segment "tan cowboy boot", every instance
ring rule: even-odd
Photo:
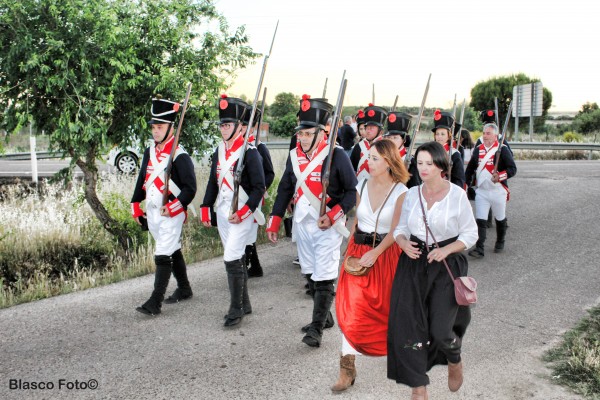
[[[462,361],[455,364],[448,362],[448,387],[451,392],[455,392],[459,390],[462,385],[463,381],[463,365]]]
[[[357,374],[355,366],[355,355],[345,355],[340,358],[340,374],[338,380],[335,385],[331,387],[331,390],[335,392],[340,392],[345,390],[354,384]]]
[[[419,386],[421,387],[412,388],[412,391],[411,400],[428,400],[428,395],[427,391],[426,386]]]

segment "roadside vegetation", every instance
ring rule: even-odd
[[[544,355],[544,360],[550,364],[553,371],[553,379],[558,383],[566,386],[588,399],[596,400],[600,399],[600,305],[589,310],[588,316],[581,320],[575,328],[564,334],[562,342]]]
[[[153,254],[154,244],[150,234],[142,231],[130,215],[130,201],[136,177],[108,174],[99,180],[98,188],[99,196],[111,215],[127,232],[133,244],[127,251],[123,250],[118,241],[102,227],[84,198],[82,183],[78,182],[65,186],[61,183],[42,182],[37,189],[25,184],[0,186],[0,213],[3,217],[3,222],[0,226],[0,308],[111,283],[154,272]],[[188,220],[184,227],[182,238],[182,248],[187,262],[191,263],[215,257],[223,252],[217,229],[205,229],[192,213],[188,211]],[[202,200],[208,173],[208,166],[197,167],[198,192],[194,202],[197,211]],[[271,194],[265,205],[265,210],[270,210],[277,185],[277,180],[272,187]],[[259,229],[259,242],[267,241],[263,229]]]

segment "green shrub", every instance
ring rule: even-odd
[[[562,136],[562,141],[570,143],[571,142],[582,142],[583,140],[583,136],[575,132],[569,131],[570,132],[565,132]]]

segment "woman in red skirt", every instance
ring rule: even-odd
[[[333,391],[343,391],[353,384],[356,376],[355,355],[383,356],[387,355],[387,332],[391,287],[401,250],[395,243],[392,233],[399,220],[405,193],[408,189],[405,185],[409,176],[396,146],[389,140],[373,141],[368,162],[370,178],[359,181],[357,187],[357,208],[355,222],[346,253],[344,263],[355,269],[367,268],[366,274],[358,276],[348,273],[343,266],[339,276],[336,298],[336,312],[339,325],[343,335],[339,379],[332,388]]]

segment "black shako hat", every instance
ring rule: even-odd
[[[443,112],[439,110],[435,110],[433,119],[434,125],[431,132],[435,132],[438,128],[443,128],[448,129],[450,132],[454,123],[454,119],[451,113],[447,112]]]
[[[148,123],[149,125],[156,124],[173,124],[180,108],[180,103],[160,98],[158,95],[157,97],[152,99],[151,112],[152,119]]]
[[[412,119],[412,116],[406,113],[400,112],[390,112],[387,117],[386,122],[387,127],[387,131],[385,135],[401,135],[403,138],[409,131]]]
[[[496,123],[496,118],[495,111],[493,110],[485,110],[480,113],[480,117],[483,124],[492,123]]]
[[[458,140],[460,138],[460,134],[462,127],[462,126],[459,122],[455,122],[454,129],[454,136],[455,140]]]
[[[312,99],[305,93],[300,101],[300,108],[297,114],[299,121],[299,125],[294,129],[297,131],[303,129],[318,127],[324,129],[328,119],[330,116],[333,109],[332,105],[328,103],[326,99],[318,98]]]
[[[357,114],[356,114],[355,118],[357,125],[357,127],[361,125],[365,124],[365,114],[363,110],[358,110]]]
[[[381,128],[385,127],[383,126],[388,114],[386,110],[380,107],[375,106],[371,103],[367,106],[364,111],[365,115],[365,122],[366,126],[372,125],[376,125]]]
[[[248,104],[239,98],[229,97],[225,94],[222,94],[220,99],[218,103],[219,113],[219,123],[239,123],[244,117],[247,112]]]
[[[249,125],[250,119],[252,112],[252,105],[248,104],[246,108],[246,112],[243,117],[242,123],[245,125]],[[255,111],[255,114],[253,124],[255,127],[261,116],[261,112],[259,108],[258,107]]]

